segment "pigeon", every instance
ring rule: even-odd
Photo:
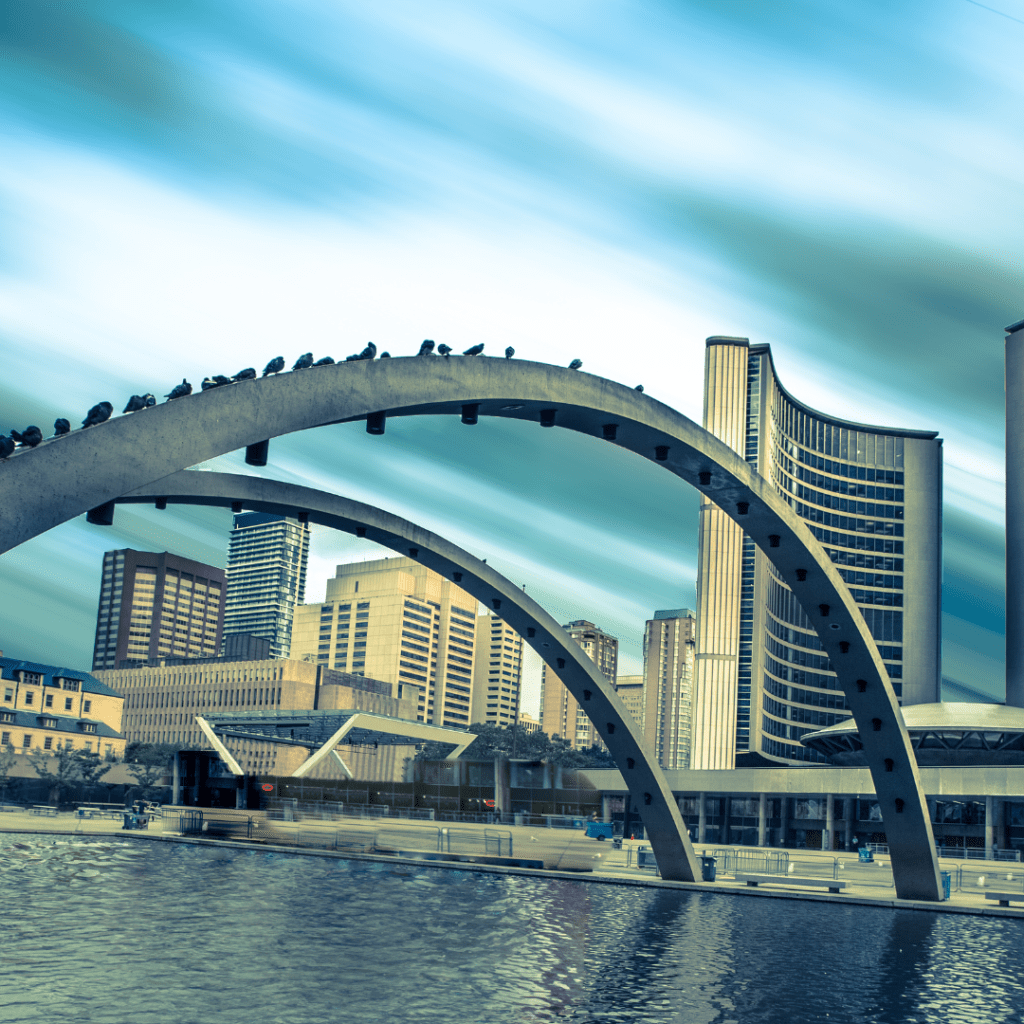
[[[16,443],[11,437],[4,436],[0,436],[0,460],[8,458],[15,451]]]
[[[54,436],[62,436],[70,432],[70,422],[65,418],[57,418],[54,423]]]
[[[439,354],[447,358],[450,354],[452,350],[450,346],[443,343],[436,348]]]
[[[155,398],[150,392],[145,395],[134,395],[130,398],[123,411],[123,413],[135,412],[147,407],[153,406],[156,402]]]
[[[346,357],[345,362],[360,361],[360,354],[354,354]]]
[[[192,385],[184,378],[182,383],[174,387],[170,393],[164,396],[169,400],[172,400],[187,396],[192,393]]]
[[[283,357],[279,356],[270,361],[266,366],[262,375],[264,377],[270,374],[276,374],[283,370],[285,365],[285,361]]]
[[[335,363],[335,361],[331,356],[326,356],[316,361],[313,365],[314,367],[319,366],[331,365]]]
[[[82,423],[82,428],[100,424],[108,420],[113,411],[113,407],[111,403],[105,401],[97,404],[91,408]]]
[[[373,342],[369,342],[359,355],[359,359],[364,360],[372,360],[376,357],[377,350],[376,346]]]
[[[431,355],[433,351],[435,343],[433,340],[427,339],[422,342],[418,355],[423,356]]]
[[[222,375],[217,375],[204,378],[201,384],[201,389],[205,391],[231,383],[231,379]]]
[[[250,379],[253,379],[257,376],[255,368],[250,367],[240,371],[230,379],[234,382]]]
[[[293,371],[310,367],[313,363],[313,356],[311,352],[307,352],[298,358],[292,368]]]
[[[24,447],[35,447],[43,440],[41,429],[34,425],[30,425],[22,432],[11,430],[11,438]]]
[[[510,360],[515,354],[515,350],[512,346],[508,346],[505,350],[504,354],[506,359]]]
[[[582,367],[583,363],[581,359],[576,358],[571,361],[568,368],[572,370],[578,370]]]
[[[464,351],[463,355],[468,356],[476,356],[482,354],[484,347],[484,343],[480,343]]]
[[[382,359],[391,357],[389,352],[385,351],[380,354],[379,358]]]
[[[644,391],[644,387],[641,383],[641,385],[637,385],[635,389],[638,392],[643,393]]]

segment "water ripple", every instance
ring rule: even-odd
[[[1,834],[0,867],[5,891],[0,1021],[9,1022],[166,1023],[342,1024],[383,1020],[412,1024],[539,1024],[547,1021],[586,1024],[992,1024],[1024,1020],[1024,989],[1016,965],[1024,928],[1021,921],[599,885],[577,882],[179,845]]]

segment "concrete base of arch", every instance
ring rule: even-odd
[[[693,882],[701,877],[689,835],[664,774],[646,746],[628,710],[594,663],[541,606],[490,566],[435,534],[380,509],[324,492],[272,480],[227,474],[183,471],[133,491],[118,500],[127,503],[149,503],[159,499],[167,502],[225,507],[240,501],[247,509],[293,515],[300,511],[307,513],[309,521],[351,533],[364,529],[366,538],[413,559],[449,579],[455,579],[463,589],[500,614],[558,674],[600,733],[628,786],[634,807],[638,809],[663,879]]]

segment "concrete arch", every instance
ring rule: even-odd
[[[560,426],[609,441],[658,463],[698,489],[733,518],[760,547],[801,602],[830,659],[862,738],[890,845],[897,896],[908,899],[941,900],[941,888],[931,826],[915,760],[888,675],[849,590],[810,531],[774,489],[727,446],[685,416],[655,400],[603,378],[538,363],[481,358],[413,357],[341,364],[237,383],[121,417],[16,454],[0,467],[0,553],[52,527],[147,484],[220,455],[291,432],[331,423],[366,420],[370,432],[383,433],[386,415],[461,414],[468,424],[483,416],[500,416]]]
[[[127,503],[152,503],[157,497],[168,502],[226,507],[239,500],[247,509],[292,515],[303,510],[314,523],[361,535],[412,559],[450,579],[501,615],[549,664],[556,665],[559,677],[591,718],[619,767],[643,822],[663,878],[688,882],[701,878],[696,858],[677,804],[660,767],[647,748],[629,712],[596,665],[541,606],[493,568],[435,534],[380,509],[325,492],[272,480],[228,474],[185,471],[133,491],[118,500]]]

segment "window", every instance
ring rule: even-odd
[[[32,746],[31,745],[32,738],[31,734],[24,734],[23,738],[23,742],[22,746],[27,748]]]
[[[52,749],[53,740],[52,737],[44,737],[44,749],[48,750]]]
[[[4,692],[4,701],[8,703],[12,702],[14,694],[13,688],[7,687]]]
[[[5,747],[10,745],[10,732],[3,732],[0,736],[0,745]]]
[[[79,691],[79,680],[65,679],[62,680],[62,686],[64,690],[75,692]]]
[[[25,699],[24,701],[25,705],[32,705],[34,702],[34,691],[28,690],[25,693]]]
[[[49,708],[53,706],[53,694],[46,694],[44,698],[44,705]]]
[[[91,713],[91,700],[85,700],[83,704],[83,713]]]
[[[69,697],[65,698],[64,707],[65,710],[68,711],[72,710],[73,703],[73,699]]]

